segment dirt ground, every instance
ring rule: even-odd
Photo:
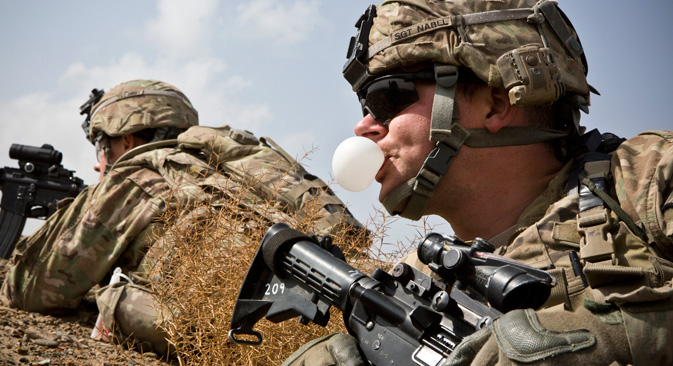
[[[78,309],[69,313],[60,315],[47,315],[32,313],[0,306],[0,366],[11,365],[68,365],[125,366],[144,365],[151,366],[165,366],[171,364],[157,359],[157,355],[150,353],[143,354],[117,346],[91,339],[90,335],[97,317],[97,311],[94,296],[87,296]],[[9,262],[0,258],[0,284],[3,279]]]

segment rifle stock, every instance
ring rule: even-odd
[[[489,244],[483,241],[471,247],[454,237],[445,237],[438,234],[428,234],[419,247],[419,258],[445,280],[439,281],[404,263],[397,264],[390,275],[377,268],[370,277],[318,246],[313,239],[283,224],[275,224],[266,234],[255,256],[240,290],[232,318],[229,336],[234,342],[255,345],[261,344],[263,336],[252,328],[263,316],[275,323],[299,316],[303,325],[310,321],[325,326],[329,320],[329,307],[334,306],[342,312],[349,333],[356,338],[363,355],[371,365],[405,364],[426,366],[441,364],[463,338],[489,324],[504,312],[517,308],[536,308],[542,305],[549,295],[555,279],[545,272],[489,253]]]
[[[13,144],[10,148],[10,158],[18,160],[19,168],[7,167],[0,169],[0,188],[2,192],[2,199],[0,203],[0,254],[5,259],[9,258],[23,230],[27,218],[36,218],[45,219],[53,214],[57,208],[57,202],[67,197],[74,197],[86,187],[81,179],[75,176],[73,171],[65,169],[61,164],[62,154],[46,143],[41,147],[36,147],[17,144]]]

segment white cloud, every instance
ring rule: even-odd
[[[225,88],[232,91],[240,91],[247,88],[251,86],[253,84],[248,80],[244,79],[243,77],[237,76],[232,76],[232,77],[228,79],[224,85]]]
[[[199,112],[202,125],[218,126],[226,123],[235,127],[259,131],[263,125],[273,120],[270,108],[265,101],[246,101],[237,96],[239,92],[253,86],[251,82],[239,76],[222,76],[225,66],[221,60],[209,58],[191,59],[188,63],[172,59],[160,59],[154,63],[137,54],[129,53],[108,65],[88,67],[82,63],[71,64],[59,79],[58,87],[49,92],[35,93],[0,102],[0,119],[3,123],[0,145],[8,148],[13,142],[38,146],[47,142],[63,152],[66,168],[76,170],[89,183],[95,182],[96,176],[92,169],[94,156],[92,147],[84,139],[80,126],[83,120],[79,113],[79,106],[86,100],[91,89],[101,88],[107,91],[119,83],[139,78],[150,78],[169,82],[185,92]],[[7,153],[0,152],[0,162],[7,166],[17,165],[6,157]],[[23,125],[9,121],[24,121]]]
[[[82,86],[87,88],[98,87],[108,90],[119,83],[135,79],[155,79],[164,81],[176,86],[189,96],[189,91],[211,88],[216,81],[226,69],[224,63],[218,59],[205,57],[201,58],[192,58],[187,61],[168,58],[158,58],[154,61],[147,59],[139,54],[129,53],[107,65],[100,65],[89,67],[81,63],[76,63],[69,66],[60,78],[60,83]],[[236,84],[245,85],[244,81],[237,81]]]
[[[282,45],[293,45],[305,41],[324,20],[319,11],[319,2],[314,0],[298,0],[293,2],[277,0],[252,0],[238,6],[238,13],[235,22],[242,35],[254,39],[266,40],[265,45],[277,44]]]
[[[80,85],[85,86],[90,89],[95,87],[108,89],[121,82],[139,78],[151,78],[148,72],[154,73],[155,68],[149,65],[147,61],[140,55],[133,53],[129,53],[124,55],[120,55],[119,59],[108,65],[100,65],[88,67],[82,63],[75,63],[70,65],[59,79],[60,83]]]
[[[190,53],[198,49],[208,41],[212,26],[212,18],[217,12],[218,0],[183,1],[159,0],[157,7],[158,13],[156,17],[150,20],[146,26],[146,35],[150,42],[157,42],[160,50],[172,54]]]

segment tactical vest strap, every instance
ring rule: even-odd
[[[586,157],[596,160],[585,161],[579,190],[579,212],[577,216],[577,229],[581,236],[580,245],[580,256],[585,261],[595,263],[608,263],[614,265],[618,265],[615,253],[614,242],[611,232],[612,226],[609,209],[604,206],[603,200],[592,192],[598,189],[605,190],[610,172],[610,155],[595,153]],[[593,185],[593,191],[588,185]]]
[[[582,182],[585,185],[590,189],[592,193],[599,197],[604,203],[608,205],[613,212],[627,225],[632,232],[640,237],[643,241],[647,242],[648,240],[647,236],[640,227],[638,227],[634,220],[619,206],[619,203],[610,196],[603,190],[599,188],[588,179],[583,179]]]
[[[616,266],[609,263],[595,263],[587,262],[584,268],[584,272],[591,287],[596,288],[604,285],[618,283],[622,285],[627,282],[644,281],[641,285],[645,285],[648,284],[644,269],[639,267]]]
[[[572,269],[568,268],[556,268],[546,271],[558,280],[558,284],[552,288],[551,294],[547,301],[542,308],[546,308],[560,304],[563,304],[565,309],[569,309],[574,310],[581,306],[582,300],[583,297],[581,295],[586,287],[584,285],[581,277],[575,275]]]
[[[607,262],[613,265],[617,265],[617,259],[615,255],[614,241],[610,231],[612,227],[609,212],[605,207],[600,206],[596,206],[579,213],[577,219],[577,228],[581,236],[580,243],[580,256],[585,261],[595,263],[603,263]]]
[[[304,178],[300,183],[295,186],[286,193],[285,196],[289,201],[294,202],[299,202],[302,200],[302,196],[307,192],[313,195],[318,195],[318,190],[322,191],[326,191],[329,186],[320,179],[309,180]],[[334,195],[326,195],[322,195],[322,202],[326,204],[340,204],[342,203],[338,197]]]
[[[646,244],[648,242],[647,235],[620,206],[618,201],[610,196],[607,191],[611,176],[611,154],[623,140],[611,135],[601,135],[595,130],[584,136],[584,152],[576,159],[575,172],[569,180],[569,194],[579,192],[579,212],[577,216],[577,230],[581,237],[580,242],[580,256],[584,265],[583,271],[590,286],[596,288],[618,283],[622,285],[626,283],[648,285],[655,283],[641,267],[629,267],[627,263],[619,263],[616,254],[614,239],[611,233],[619,221],[623,223]],[[618,220],[613,218],[613,213],[617,216]]]
[[[568,182],[568,194],[579,193],[579,212],[577,216],[577,230],[581,237],[580,242],[580,257],[584,263],[598,263],[608,265],[618,265],[615,253],[614,240],[611,233],[612,225],[610,218],[610,207],[620,207],[605,191],[611,174],[611,151],[605,151],[601,148],[605,141],[602,135],[596,129],[582,136],[584,144],[580,147],[581,153],[577,154],[576,162]],[[605,198],[610,198],[612,205],[605,206]]]
[[[555,268],[547,271],[548,273],[556,278],[558,282],[557,285],[552,288],[550,295],[543,307],[546,308],[559,304],[565,304],[566,306],[570,304],[568,293],[568,285],[566,276],[564,268]]]
[[[302,165],[298,163],[296,159],[292,158],[284,149],[273,140],[269,137],[260,137],[259,142],[267,146],[272,148],[280,154],[290,163],[296,165],[296,169],[305,172],[305,171]]]

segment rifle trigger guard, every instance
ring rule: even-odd
[[[233,341],[239,344],[252,345],[256,346],[261,344],[263,339],[262,334],[258,332],[251,329],[247,330],[242,328],[239,328],[230,330],[229,334],[229,338]],[[250,340],[243,338],[237,338],[238,335],[246,335],[251,336],[255,338],[255,340]]]

